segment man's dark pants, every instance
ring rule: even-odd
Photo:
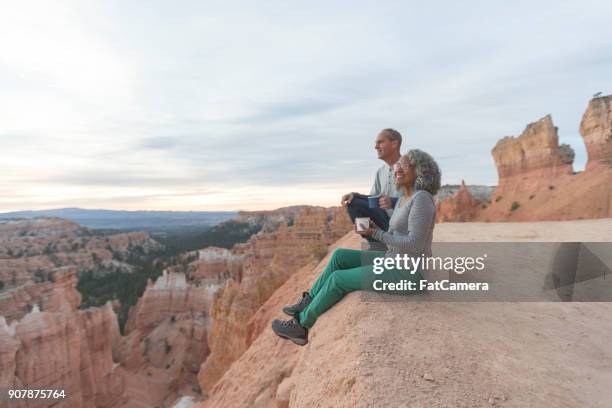
[[[352,201],[347,206],[348,213],[353,223],[355,222],[355,218],[362,217],[369,217],[377,226],[386,231],[388,230],[390,218],[385,209],[379,208],[369,208],[367,196],[354,193]],[[370,237],[365,238],[371,243],[371,246],[377,246],[372,244],[376,244],[385,250],[385,245]]]

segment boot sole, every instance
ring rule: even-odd
[[[287,310],[285,309],[287,308],[283,308],[282,312],[289,316],[294,317],[295,317],[296,314],[295,313],[291,313]],[[299,313],[300,312],[296,313],[299,314]]]
[[[307,344],[309,340],[305,339],[293,338],[274,331],[276,335],[282,338],[287,339],[291,341],[297,345],[303,346]]]

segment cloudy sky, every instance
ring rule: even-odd
[[[294,204],[335,205],[343,192],[369,190],[378,162],[372,144],[379,129],[392,126],[404,134],[404,151],[415,146],[434,154],[442,167],[444,183],[496,184],[497,176],[490,151],[500,137],[520,134],[526,124],[550,113],[559,129],[561,143],[570,143],[577,152],[575,167],[582,170],[587,155],[577,129],[589,99],[596,92],[612,93],[612,4],[608,1],[418,2],[208,1],[79,1],[2,2],[0,6],[0,211],[69,207],[123,209],[202,210],[262,209]]]

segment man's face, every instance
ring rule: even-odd
[[[377,151],[379,159],[383,160],[391,156],[397,149],[397,141],[391,141],[389,140],[385,131],[381,131],[376,137],[375,146],[375,150]]]

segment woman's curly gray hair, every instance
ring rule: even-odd
[[[435,195],[440,188],[441,178],[441,173],[435,160],[427,153],[418,149],[413,149],[405,154],[409,161],[411,166],[415,168],[416,176],[415,185],[415,189],[428,191],[430,194]]]

